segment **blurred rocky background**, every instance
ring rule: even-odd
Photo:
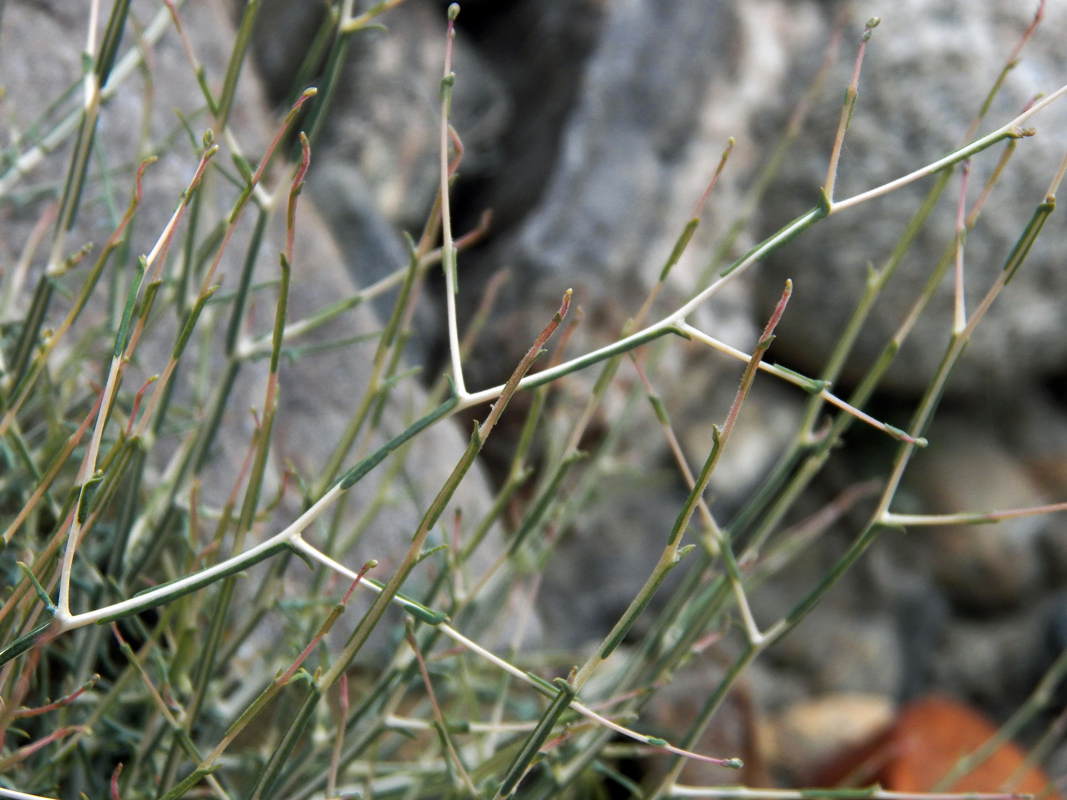
[[[652,312],[660,318],[747,248],[815,204],[864,20],[881,16],[868,50],[835,194],[841,199],[920,167],[955,147],[1037,7],[1014,0],[896,0],[892,3],[781,0],[467,0],[457,22],[452,119],[466,150],[454,190],[456,235],[475,228],[487,207],[494,219],[480,245],[460,256],[461,320],[469,319],[489,278],[505,267],[510,275],[468,369],[468,385],[478,389],[503,379],[570,286],[585,313],[568,350],[570,356],[612,340],[642,303],[732,136],[737,143],[691,245]],[[1024,700],[1067,641],[1067,535],[1061,514],[979,527],[888,531],[796,633],[755,664],[731,713],[745,721],[771,775],[804,779],[832,750],[880,732],[904,702],[945,692],[1001,721]],[[1063,221],[1054,213],[1029,260],[978,330],[893,507],[903,514],[1020,507],[1067,499],[1067,278]],[[389,30],[367,30],[353,36],[334,105],[316,146],[306,192],[332,231],[350,280],[365,286],[405,262],[404,230],[417,237],[438,187],[438,97],[447,3],[407,0],[378,18]],[[769,358],[810,375],[818,375],[863,289],[868,266],[884,264],[930,184],[930,179],[822,222],[695,313],[693,323],[741,350],[749,351],[787,276],[796,288]],[[622,461],[586,515],[559,533],[565,540],[546,574],[541,611],[548,645],[578,648],[603,635],[641,584],[658,555],[685,493],[651,413],[626,444],[638,457]],[[965,248],[969,309],[985,293],[1067,151],[1067,104],[1033,119],[1038,134],[1022,141]],[[719,353],[675,342],[652,376],[692,462],[701,462],[736,390],[740,367]],[[762,376],[710,491],[716,513],[728,520],[788,443],[802,412],[805,395]],[[954,233],[957,175],[878,305],[836,390],[846,395],[890,339]],[[300,88],[290,84],[328,11],[321,1],[262,0],[253,43],[267,103],[279,107]],[[945,282],[870,409],[879,418],[903,426],[947,345],[953,294]],[[981,131],[1000,126],[1035,97],[1067,83],[1067,7],[1050,3],[1045,19],[1008,77]],[[848,546],[871,509],[860,502],[808,548],[797,564],[753,594],[754,611],[766,625],[788,611]],[[798,511],[798,520],[867,478],[884,475],[895,444],[857,425]],[[820,69],[836,29],[844,31],[835,64],[813,99],[799,135],[765,192],[753,199],[752,187]],[[411,361],[437,368],[445,352],[441,285],[423,297]],[[678,678],[679,715],[687,695],[702,696],[722,665],[711,663]],[[637,376],[626,364],[590,439],[602,436]],[[972,205],[1002,151],[998,146],[975,159],[967,200]],[[488,472],[501,474],[510,453],[505,445],[488,454]],[[592,379],[573,380],[578,399]]]
[[[815,204],[863,23],[878,14],[840,167],[836,197],[847,197],[913,170],[957,147],[989,88],[1037,10],[1032,3],[910,0],[902,3],[729,0],[472,0],[463,4],[456,39],[453,121],[467,149],[455,188],[457,233],[473,228],[486,207],[494,212],[490,233],[478,248],[461,256],[461,304],[469,317],[489,276],[505,267],[510,275],[468,376],[474,387],[500,381],[564,289],[573,285],[585,314],[569,351],[573,354],[611,340],[641,304],[732,135],[737,143],[693,242],[653,313],[661,316],[749,246]],[[818,611],[753,669],[753,702],[794,744],[782,769],[799,776],[843,730],[856,741],[885,724],[899,704],[932,692],[947,692],[1002,720],[1028,693],[1064,644],[1067,627],[1067,532],[1055,514],[984,526],[888,532]],[[1023,270],[987,318],[954,375],[928,449],[915,458],[895,506],[900,511],[932,513],[1027,506],[1067,498],[1067,352],[1063,222],[1054,215]],[[446,3],[409,0],[381,17],[389,32],[367,32],[352,44],[341,98],[326,128],[310,190],[330,219],[358,281],[400,262],[397,230],[417,231],[437,189],[437,92]],[[817,225],[699,311],[695,324],[746,351],[789,276],[796,287],[771,357],[811,376],[819,373],[863,289],[869,265],[883,265],[932,182],[927,180]],[[655,424],[628,442],[642,457],[640,470],[623,464],[593,506],[571,529],[547,576],[542,613],[555,644],[576,646],[602,635],[644,579],[684,494]],[[1067,146],[1067,107],[1034,119],[1037,135],[1022,142],[965,246],[969,309],[983,295],[1044,193]],[[739,368],[709,350],[676,346],[653,376],[692,461],[701,461],[735,389]],[[725,517],[743,500],[790,438],[805,398],[789,387],[761,385],[742,415],[741,430],[712,486],[717,509]],[[878,303],[837,388],[845,395],[888,343],[954,233],[957,176]],[[946,280],[901,353],[874,405],[874,414],[902,426],[947,347],[953,290]],[[993,104],[981,132],[998,126],[1067,79],[1067,9],[1053,5]],[[255,39],[260,66],[272,96],[280,99],[322,11],[315,3],[266,0]],[[845,548],[870,510],[860,505],[808,550],[797,567],[754,593],[759,618],[776,620]],[[893,444],[878,434],[854,428],[842,456],[830,462],[805,509],[810,513],[848,487],[886,470]],[[836,29],[844,32],[835,64],[814,96],[798,136],[764,194],[753,199],[751,188],[820,69]],[[998,147],[973,161],[967,204],[973,204],[1002,151]],[[445,339],[439,326],[412,357],[439,364]],[[649,458],[661,465],[659,480],[649,480]]]

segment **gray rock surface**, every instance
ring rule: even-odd
[[[511,121],[496,129],[489,114],[483,140],[497,142],[503,166],[476,160],[459,176],[457,206],[469,219],[486,204],[499,211],[493,235],[482,250],[461,256],[461,302],[473,307],[484,276],[507,264],[513,277],[467,377],[474,386],[498,381],[568,285],[588,312],[568,351],[577,354],[610,340],[640,305],[732,134],[738,143],[695,238],[652,315],[664,314],[694,289],[730,223],[745,213],[745,192],[819,63],[836,12],[847,4],[853,19],[837,65],[772,188],[755,209],[760,223],[736,241],[729,258],[813,205],[822,181],[861,22],[876,13],[884,18],[871,43],[839,175],[838,199],[877,185],[935,159],[955,146],[993,77],[1034,12],[1030,4],[899,3],[889,10],[866,3],[776,2],[525,2],[493,14],[484,3],[465,3],[457,44],[482,54],[471,66],[493,77],[506,95]],[[814,692],[864,691],[890,701],[937,689],[962,691],[998,709],[1018,694],[1040,668],[1017,671],[1008,659],[967,657],[1003,646],[1029,648],[1033,639],[998,639],[988,627],[1012,605],[1040,637],[1037,609],[1051,589],[1045,572],[1064,537],[1053,524],[1026,522],[1002,531],[969,528],[965,533],[889,532],[791,639],[759,661],[751,677],[760,710],[779,710]],[[769,357],[818,373],[861,289],[867,261],[882,263],[930,180],[819,224],[778,254],[762,275],[739,281],[694,316],[693,322],[741,349],[749,349],[787,275],[796,289]],[[603,488],[601,502],[575,518],[546,572],[540,600],[549,641],[576,646],[601,637],[644,579],[679,506],[679,483],[649,479],[669,459],[649,414],[627,434],[627,453],[639,454],[646,471],[642,485],[626,484],[628,461]],[[1062,230],[1054,215],[1026,266],[997,304],[965,355],[949,393],[1019,399],[1038,380],[1067,366],[1061,327],[1064,280],[1058,264]],[[921,453],[895,508],[902,511],[964,510],[980,500],[1012,507],[1063,494],[1032,477],[1058,458],[1041,424],[1007,448],[1003,418],[981,452],[956,452],[931,473],[922,470],[941,456]],[[1034,119],[1039,135],[1023,141],[967,245],[968,308],[972,310],[1032,212],[1064,150],[1061,110]],[[693,463],[707,453],[710,423],[722,421],[739,373],[702,348],[673,346],[652,376]],[[400,163],[394,154],[368,164],[369,143],[410,142],[408,152],[422,152],[416,132],[435,145],[434,126],[412,116],[400,136],[388,116],[363,114],[356,106],[334,129],[342,156],[329,174],[384,207],[391,222],[407,225],[376,170]],[[841,384],[855,380],[896,328],[954,230],[956,179],[875,312]],[[796,413],[792,400],[759,384],[728,455],[740,455],[713,490],[720,507],[736,507],[786,439]],[[1056,89],[1067,71],[1060,43],[1064,11],[1053,8],[990,112],[984,131],[1010,119],[1036,92]],[[844,550],[863,520],[849,516],[787,571],[753,593],[757,612],[769,622],[792,607]],[[899,360],[888,387],[910,407],[944,352],[952,293],[946,282]],[[884,451],[872,447],[852,462],[834,463],[804,513],[883,465]],[[625,366],[589,437],[594,444],[620,412],[632,375]],[[972,204],[998,153],[975,158],[967,201]],[[411,56],[403,65],[435,92],[439,69]],[[485,96],[458,62],[456,97]],[[406,196],[426,198],[436,185],[404,176]],[[708,688],[678,681],[678,714],[691,713],[683,699]],[[591,377],[573,378],[567,399],[581,403]],[[400,18],[386,21],[398,36],[416,28]],[[975,616],[974,630],[956,634],[963,613]],[[424,49],[436,51],[441,36],[429,26]],[[363,54],[365,67],[389,47]]]
[[[851,613],[845,614],[821,611],[804,622],[795,636],[787,637],[767,656],[790,670],[795,670],[803,676],[814,694],[845,693],[862,693],[894,698],[898,696],[905,666],[902,658],[899,632],[892,617],[886,614],[860,615],[850,608]],[[825,657],[832,652],[833,658]]]
[[[644,266],[644,284],[654,278],[655,265],[644,263],[648,246],[662,220],[651,212],[665,202],[673,165],[684,157],[686,146],[694,134],[707,89],[714,75],[732,72],[731,47],[737,23],[728,3],[682,2],[665,5],[632,0],[615,5],[608,17],[595,54],[584,75],[583,88],[562,143],[561,155],[538,211],[529,218],[519,239],[520,257],[538,271],[568,275],[578,265],[586,280],[597,281],[612,273],[622,278]],[[576,208],[586,211],[579,218],[574,215]]]
[[[404,2],[383,18],[390,30],[367,30],[355,35],[344,71],[335,109],[324,131],[323,142],[332,159],[358,167],[379,213],[416,236],[421,229],[440,185],[440,82],[443,68],[445,39],[443,16],[431,2]],[[468,178],[499,166],[497,143],[512,113],[509,98],[493,68],[463,36],[456,36],[453,47],[453,67],[458,87],[454,92],[450,118],[464,145],[463,172]]]
[[[933,576],[954,603],[968,610],[994,611],[1015,608],[1036,597],[1046,586],[1046,558],[1043,552],[1042,535],[1052,520],[1042,516],[1012,518],[995,524],[942,526],[934,528],[915,528],[913,535],[921,541]],[[958,423],[933,427],[933,442],[926,452],[917,455],[907,483],[921,500],[927,513],[946,514],[1002,510],[1040,506],[1047,502],[1023,465],[978,422],[968,425]]]
[[[880,13],[884,20],[871,39],[860,80],[859,97],[846,138],[835,196],[841,200],[913,171],[955,149],[1016,42],[1032,18],[1037,3],[993,2],[977,5],[949,0],[921,1],[892,4],[857,3],[840,62],[811,114],[809,129],[793,149],[761,209],[765,235],[815,205],[826,171],[844,87],[851,75],[859,22]],[[769,309],[781,278],[793,277],[796,289],[789,313],[780,329],[782,349],[807,370],[819,370],[864,288],[866,263],[883,264],[933,180],[927,179],[914,186],[841,213],[805,233],[772,259],[760,284],[762,306]],[[1067,341],[1060,335],[1067,281],[1061,268],[1062,223],[1052,218],[1021,271],[978,330],[950,385],[950,392],[1010,393],[1020,384],[1062,370],[1067,360]],[[1029,121],[1038,134],[1022,142],[966,243],[967,312],[972,312],[994,279],[1037,204],[1042,201],[1067,145],[1063,133],[1067,107],[1061,103]],[[856,381],[900,325],[945,247],[953,240],[960,181],[956,176],[893,281],[888,285],[859,340],[847,377]],[[1050,3],[1045,20],[995,100],[979,132],[991,131],[1015,117],[1036,95],[1060,88],[1067,63],[1059,42],[1067,19],[1063,8]],[[952,278],[947,278],[899,356],[888,385],[899,392],[918,393],[933,373],[946,348],[952,312]],[[1002,144],[974,158],[967,198],[969,210],[1004,149]],[[798,97],[817,64],[815,50],[806,69],[798,69],[793,97]]]

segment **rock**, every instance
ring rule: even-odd
[[[880,784],[884,790],[909,793],[937,791],[968,792],[998,792],[1012,778],[1010,791],[1037,794],[1049,789],[1049,777],[1039,768],[1030,766],[1018,780],[1014,780],[1016,771],[1025,765],[1026,752],[1010,741],[997,748],[989,759],[946,787],[939,786],[940,782],[957,764],[960,758],[973,752],[997,732],[996,725],[974,709],[950,698],[935,695],[920,699],[903,708],[890,730],[872,741],[843,755],[834,763],[823,769],[816,779],[817,785],[833,786],[850,777],[849,785]],[[1053,790],[1049,797],[1059,797]]]
[[[1043,496],[1052,501],[1060,503],[1067,495],[1067,414],[1061,404],[1054,402],[1050,394],[1036,390],[1018,393],[1010,413],[1005,415],[1007,423],[1007,443]],[[1040,533],[1041,551],[1046,558],[1050,580],[1058,585],[1067,578],[1067,537],[1063,536],[1062,513],[1046,517]]]
[[[601,477],[597,482],[595,493],[563,540],[556,546],[545,569],[538,601],[545,627],[555,646],[572,647],[599,641],[610,631],[647,579],[664,548],[674,520],[685,499],[672,489],[671,474],[664,472],[658,479],[649,473]],[[661,588],[652,609],[659,607],[686,566],[683,561]],[[636,636],[653,615],[651,610],[637,623]]]
[[[354,39],[341,81],[341,89],[323,134],[323,143],[333,157],[358,168],[378,211],[394,224],[417,235],[421,230],[440,185],[440,83],[443,69],[446,21],[436,4],[417,0],[399,5],[381,18],[390,30],[364,30]],[[453,71],[456,76],[450,120],[464,143],[463,173],[468,178],[498,166],[496,145],[509,119],[511,106],[508,94],[493,70],[461,32],[453,42]]]
[[[1049,661],[1046,646],[1048,623],[1040,614],[1031,611],[992,621],[956,620],[944,632],[942,640],[934,651],[931,673],[933,688],[943,692],[953,692],[1001,715],[1008,715],[1027,697]]]
[[[730,132],[704,119],[713,93],[736,77],[738,19],[730,3],[685,1],[666,5],[643,0],[607,5],[596,44],[586,61],[574,102],[547,170],[542,163],[537,183],[544,187],[531,211],[479,259],[479,263],[515,264],[517,279],[503,300],[505,312],[495,327],[501,332],[484,345],[486,380],[495,380],[498,361],[509,332],[534,330],[546,310],[551,313],[561,292],[570,286],[586,312],[586,321],[576,333],[573,347],[577,353],[606,343],[640,306],[709,180]],[[742,301],[744,322],[734,328],[751,334],[747,297]],[[679,285],[681,293],[688,292],[694,276],[690,271]],[[693,247],[697,259],[704,243]],[[512,200],[512,208],[528,201]],[[678,302],[676,294],[663,302]],[[662,304],[652,314],[662,315]]]
[[[899,697],[900,701],[907,702],[930,691],[933,684],[937,654],[945,636],[950,617],[950,606],[944,595],[932,581],[898,564],[893,576],[893,582],[897,588],[895,615],[901,643],[901,659],[904,665]]]
[[[801,390],[775,382],[773,378],[763,375],[755,383],[738,417],[732,440],[723,451],[710,483],[711,494],[721,517],[723,507],[730,508],[750,496],[760,481],[765,478],[780,455],[789,445],[800,423],[807,397]],[[688,402],[673,417],[680,420],[684,435],[684,448],[691,464],[697,467],[703,464],[712,448],[712,424],[722,425],[724,419],[711,417],[708,413],[708,397],[679,390],[676,394],[688,394]],[[725,379],[719,382],[715,408],[730,407],[737,390],[736,384]]]
[[[446,20],[437,3],[415,0],[395,7],[377,19],[389,30],[367,29],[353,34],[339,84],[315,150],[317,168],[308,177],[307,189],[326,216],[354,278],[360,286],[368,286],[409,262],[400,229],[418,239],[440,186],[440,82],[443,69]],[[462,176],[469,181],[500,167],[499,141],[510,120],[512,104],[506,87],[461,28],[453,42],[453,70],[457,77],[449,118],[463,141]],[[277,98],[292,95],[290,84],[323,16],[318,4],[285,0],[269,0],[257,18],[254,42],[257,63]],[[420,297],[408,358],[428,367],[437,341],[444,336],[442,316],[428,299]],[[374,303],[380,317],[388,318],[397,292],[390,292]],[[456,237],[466,231],[458,219],[454,226]]]
[[[280,104],[305,87],[293,87],[294,80],[311,47],[319,28],[326,19],[327,3],[295,2],[291,0],[261,0],[252,34],[251,45],[252,60],[261,79],[265,93],[273,104]],[[239,22],[247,4],[239,0],[228,0],[233,19]]]
[[[884,731],[893,721],[896,711],[893,701],[884,695],[852,693],[832,693],[795,704],[767,721],[761,732],[761,741],[765,743],[765,752],[769,767],[773,770],[783,770],[801,782],[829,758],[868,740]]]
[[[1008,519],[996,524],[945,526],[929,529],[912,528],[912,536],[919,539],[929,558],[929,569],[952,602],[963,608],[988,612],[1016,607],[1034,597],[1044,585],[1046,566],[1041,545],[1041,533],[1049,523],[1044,516]],[[944,514],[1023,508],[1044,504],[1044,499],[1024,468],[985,426],[946,421],[930,430],[931,446],[914,458],[907,477],[907,485],[921,498],[927,513]]]
[[[898,697],[902,679],[903,664],[897,626],[889,614],[858,614],[854,607],[848,617],[838,611],[821,610],[808,617],[793,634],[774,645],[767,653],[767,658],[778,668],[796,672],[804,677],[813,694],[844,693],[875,694],[886,697]]]
[[[976,5],[958,0],[908,0],[888,10],[866,2],[852,4],[854,16],[840,62],[810,116],[810,130],[802,134],[761,207],[764,236],[815,205],[826,171],[843,91],[848,84],[861,22],[876,13],[884,18],[870,41],[860,81],[859,96],[847,135],[835,196],[840,200],[906,174],[954,150],[1038,4],[1004,0]],[[782,347],[803,370],[818,371],[836,342],[863,289],[866,264],[882,265],[930,186],[929,180],[841,213],[806,232],[770,260],[759,285],[761,307],[770,309],[783,277],[793,277],[795,290],[789,313],[779,330]],[[1020,272],[981,324],[948,386],[951,393],[1011,393],[1019,384],[1063,369],[1067,359],[1067,340],[1058,334],[1065,309],[1067,281],[1061,268],[1062,229],[1054,224],[1046,227]],[[1060,103],[1028,121],[1039,133],[1022,141],[966,244],[966,295],[969,314],[988,289],[1044,194],[1064,152],[1061,131],[1067,116],[1067,105]],[[901,323],[945,247],[953,241],[960,182],[956,176],[896,276],[885,289],[860,337],[845,377],[854,383],[875,359]],[[1007,78],[981,130],[989,131],[1013,119],[1036,94],[1052,92],[1063,83],[1067,65],[1060,43],[1067,20],[1063,7],[1049,7],[1042,25]],[[932,376],[945,351],[952,317],[952,279],[949,275],[898,356],[885,385],[898,392],[918,393]],[[1004,149],[1000,145],[975,157],[968,192],[969,209]],[[818,48],[812,48],[808,68],[799,68],[793,96],[798,98],[816,65]]]
[[[358,167],[335,155],[325,146],[322,163],[316,157],[316,168],[309,172],[306,182],[308,196],[317,199],[329,228],[327,232],[338,244],[349,273],[362,289],[409,265],[409,252],[397,230],[379,211]],[[429,302],[418,302],[412,328],[412,338],[406,351],[409,361],[421,365],[428,364],[428,354],[434,346],[440,315]],[[398,296],[398,289],[381,294],[371,305],[379,319],[388,320]]]
[[[562,135],[559,154],[539,205],[525,221],[508,255],[522,265],[533,285],[546,285],[551,296],[562,286],[576,285],[583,303],[621,302],[633,312],[654,280],[671,245],[660,255],[658,246],[664,238],[673,243],[701,192],[698,182],[682,189],[675,178],[691,158],[710,86],[734,74],[736,15],[728,3],[682,2],[666,6],[643,0],[631,0],[611,7],[595,51],[590,55],[575,108]],[[674,207],[680,191],[689,210],[674,218],[661,212]],[[716,157],[725,143],[725,135],[715,146]],[[582,287],[595,287],[595,294],[584,294]]]
[[[730,70],[731,33],[736,24],[728,4],[684,2],[667,6],[633,0],[620,5],[610,14],[596,52],[587,70],[577,109],[564,136],[560,160],[539,210],[528,222],[520,241],[522,253],[541,271],[567,274],[579,263],[590,278],[606,272],[624,272],[640,265],[647,247],[649,230],[659,223],[647,212],[663,202],[672,162],[681,157],[694,129],[711,74]],[[579,218],[573,213],[579,208],[586,212]]]
[[[473,41],[505,86],[511,101],[510,122],[499,143],[499,167],[474,186],[465,180],[466,168],[460,173],[457,193],[466,193],[471,212],[480,213],[483,208],[493,209],[492,236],[501,238],[514,230],[539,203],[559,157],[560,140],[581,89],[588,57],[598,42],[609,7],[598,0],[518,0],[505,4],[485,0],[473,4],[465,2],[457,22],[461,36]],[[465,92],[461,81],[457,93]],[[495,255],[483,260],[496,261]]]
[[[1057,497],[1067,493],[1067,433],[1067,412],[1058,398],[1046,391],[1036,389],[1017,394],[1010,406],[1010,413],[1005,414],[1005,432],[1008,446],[1046,493]]]
[[[782,713],[788,708],[807,700],[811,695],[811,689],[803,675],[796,671],[777,668],[770,664],[768,660],[757,658],[746,670],[745,678],[750,683],[754,700],[762,718],[773,717]]]

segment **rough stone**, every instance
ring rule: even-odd
[[[928,552],[930,571],[953,602],[963,608],[986,611],[1017,607],[1041,591],[1045,580],[1045,559],[1041,551],[1041,533],[1048,525],[1047,518],[1038,516],[1009,519],[992,525],[939,526],[932,529],[915,529],[912,535],[920,537]],[[1023,508],[1044,504],[1044,500],[1024,466],[1018,462],[986,427],[955,422],[935,426],[930,433],[931,446],[914,458],[907,482],[929,513],[944,514]]]
[[[1045,654],[1046,622],[1039,614],[1025,613],[991,621],[957,620],[944,631],[943,640],[935,651],[932,671],[934,686],[942,691],[951,691],[1001,715],[1010,713],[1029,692],[1041,671]]]
[[[804,677],[812,692],[816,694],[848,692],[871,693],[887,697],[897,697],[901,686],[903,666],[898,629],[893,618],[887,614],[859,616],[854,609],[850,615],[820,610],[807,618],[793,634],[775,645],[767,654],[775,666],[797,672]]]
[[[444,64],[445,18],[433,3],[416,0],[398,5],[383,19],[390,29],[363,31],[354,43],[343,71],[342,87],[324,132],[323,142],[333,157],[358,168],[379,212],[399,227],[418,232],[422,227],[440,185],[440,83]],[[497,143],[509,119],[511,104],[506,90],[492,68],[463,35],[457,35],[453,47],[453,71],[456,77],[450,118],[464,145],[463,172],[468,178],[498,166]]]
[[[843,91],[851,73],[859,24],[877,13],[884,18],[870,41],[861,77],[858,100],[845,141],[835,196],[841,200],[906,174],[955,149],[1006,59],[1032,18],[1036,4],[1006,0],[975,5],[957,0],[908,0],[888,10],[868,1],[852,4],[853,19],[840,62],[811,113],[809,129],[801,136],[762,205],[765,235],[814,206],[825,176]],[[782,346],[803,369],[818,370],[834,346],[865,285],[867,263],[882,265],[933,181],[929,179],[882,198],[844,211],[804,233],[769,261],[761,287],[761,306],[769,309],[780,277],[793,277],[796,288],[790,310],[780,329]],[[1027,262],[978,329],[949,385],[949,392],[1011,393],[1018,384],[1062,369],[1067,359],[1067,341],[1060,334],[1067,285],[1061,265],[1062,228],[1052,222],[1035,244]],[[1037,136],[1023,140],[966,243],[966,299],[969,314],[978,306],[1047,189],[1063,153],[1062,131],[1067,109],[1061,102],[1025,123],[1037,127]],[[960,182],[956,176],[895,277],[883,291],[857,343],[846,377],[853,381],[863,374],[897,330],[945,247],[953,241]],[[1067,62],[1060,44],[1067,19],[1064,8],[1051,5],[1041,26],[1005,82],[980,130],[989,131],[1014,118],[1036,94],[1053,92],[1062,82]],[[952,279],[949,275],[899,354],[886,384],[898,392],[918,393],[931,377],[946,350],[952,316]],[[974,158],[967,199],[969,210],[1004,149],[1001,144]],[[815,69],[818,52],[813,47],[808,68],[797,68],[794,97],[798,97]]]
[[[767,721],[760,732],[769,769],[783,771],[794,779],[803,781],[815,768],[843,750],[853,747],[884,731],[893,721],[896,710],[892,699],[880,694],[833,693],[795,704]]]

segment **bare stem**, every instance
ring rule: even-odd
[[[858,97],[858,81],[866,47],[871,37],[872,31],[880,22],[879,17],[873,17],[866,24],[858,51],[853,73],[850,83],[846,91],[846,96],[832,150],[824,190],[827,198],[832,202],[833,198],[837,171],[845,134],[849,125]]]
[[[954,335],[958,335],[966,326],[966,317],[964,287],[964,245],[967,228],[965,210],[967,184],[970,170],[970,163],[968,159],[963,166],[960,196],[957,213],[955,277],[954,316],[952,331]]]
[[[462,398],[467,394],[463,376],[456,309],[457,277],[456,253],[452,236],[449,191],[450,174],[449,159],[450,127],[449,121],[452,90],[455,78],[451,68],[453,42],[455,35],[455,21],[459,12],[459,5],[454,3],[449,6],[443,77],[441,81],[440,148],[440,196],[442,247],[442,263],[446,284],[446,301],[450,352],[453,378],[457,395]]]

